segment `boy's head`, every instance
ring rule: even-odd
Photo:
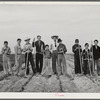
[[[98,40],[94,40],[94,44],[97,45],[98,45]]]
[[[45,45],[45,50],[49,50],[49,45],[47,45],[49,44]]]
[[[27,43],[31,42],[30,41],[30,38],[26,38],[25,41]]]
[[[8,42],[6,41],[4,41],[4,46],[8,46]]]
[[[37,37],[37,40],[41,40],[41,36],[39,34]]]
[[[18,45],[19,44],[21,43],[21,39],[19,37],[17,40]]]
[[[79,44],[79,39],[76,39],[75,42],[75,44]]]
[[[88,43],[85,43],[85,49],[88,49],[89,45]]]
[[[63,42],[62,41],[59,37],[58,42],[59,44]]]

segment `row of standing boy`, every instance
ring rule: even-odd
[[[73,45],[72,50],[74,54],[74,60],[75,70],[75,74],[80,75],[81,74],[88,75],[92,75],[92,76],[96,75],[100,75],[100,47],[98,45],[98,40],[94,40],[94,46],[92,43],[90,48],[89,49],[89,44],[87,43],[85,44],[85,48],[83,51],[80,44],[79,46],[79,41],[77,38],[75,41],[75,45]]]
[[[33,73],[33,75],[38,74],[36,73],[41,74],[47,76],[51,76],[53,74],[61,75],[62,74],[66,75],[66,62],[64,54],[67,52],[66,46],[63,44],[61,39],[56,36],[52,37],[54,40],[53,44],[50,46],[50,50],[49,47],[49,45],[45,45],[45,43],[41,40],[41,36],[39,35],[37,36],[37,40],[35,43],[35,38],[32,43],[32,45],[30,42],[30,38],[26,38],[25,40],[26,44],[25,43],[23,50],[21,47],[21,38],[17,39],[17,44],[14,48],[15,52],[15,69],[13,70],[11,66],[10,59],[11,50],[9,46],[8,47],[8,42],[6,41],[4,41],[4,48],[3,46],[1,53],[2,51],[3,57],[3,66],[4,72],[7,76],[8,74],[20,76],[20,74],[22,67],[22,52],[25,53],[25,70],[26,68],[25,75],[26,78],[30,71],[29,64],[29,62],[30,62]],[[34,62],[33,53],[32,55],[33,47],[37,48],[36,49],[36,53],[35,57],[36,61],[35,59],[36,62]],[[50,59],[52,58],[52,68],[50,64]],[[56,44],[57,40],[59,45]],[[61,66],[62,65],[64,66]]]

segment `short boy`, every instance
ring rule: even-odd
[[[8,42],[6,41],[4,41],[4,47],[3,47],[1,52],[3,56],[3,66],[4,74],[8,75],[11,74],[12,75],[13,74],[10,60],[11,49],[10,48],[8,45]]]

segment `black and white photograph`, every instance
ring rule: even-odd
[[[65,94],[72,93],[100,93],[100,2],[98,3],[92,2],[82,3],[65,2],[61,3],[57,2],[33,2],[29,3],[25,2],[13,2],[15,3],[7,2],[0,2],[0,93],[20,93],[18,94],[26,93],[53,93],[53,96],[58,97],[63,97],[67,95]]]

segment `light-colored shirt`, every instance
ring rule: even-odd
[[[28,52],[32,52],[33,50],[32,46],[29,42],[28,44],[25,44],[23,50],[23,52],[27,53]]]
[[[55,47],[55,42],[53,42],[50,46],[50,51],[52,52],[56,50],[57,50],[57,45],[58,47],[57,42]]]
[[[44,58],[46,58],[50,59],[51,58],[51,54],[50,50],[44,50]]]
[[[15,53],[15,54],[19,55],[23,53],[22,52],[21,45],[18,45],[18,44],[14,47]]]
[[[10,47],[3,47],[1,53],[4,55],[10,55],[11,54],[11,50]]]
[[[3,55],[3,61],[6,61],[4,60],[9,59],[11,52],[11,51],[10,47],[3,47],[1,52]]]

